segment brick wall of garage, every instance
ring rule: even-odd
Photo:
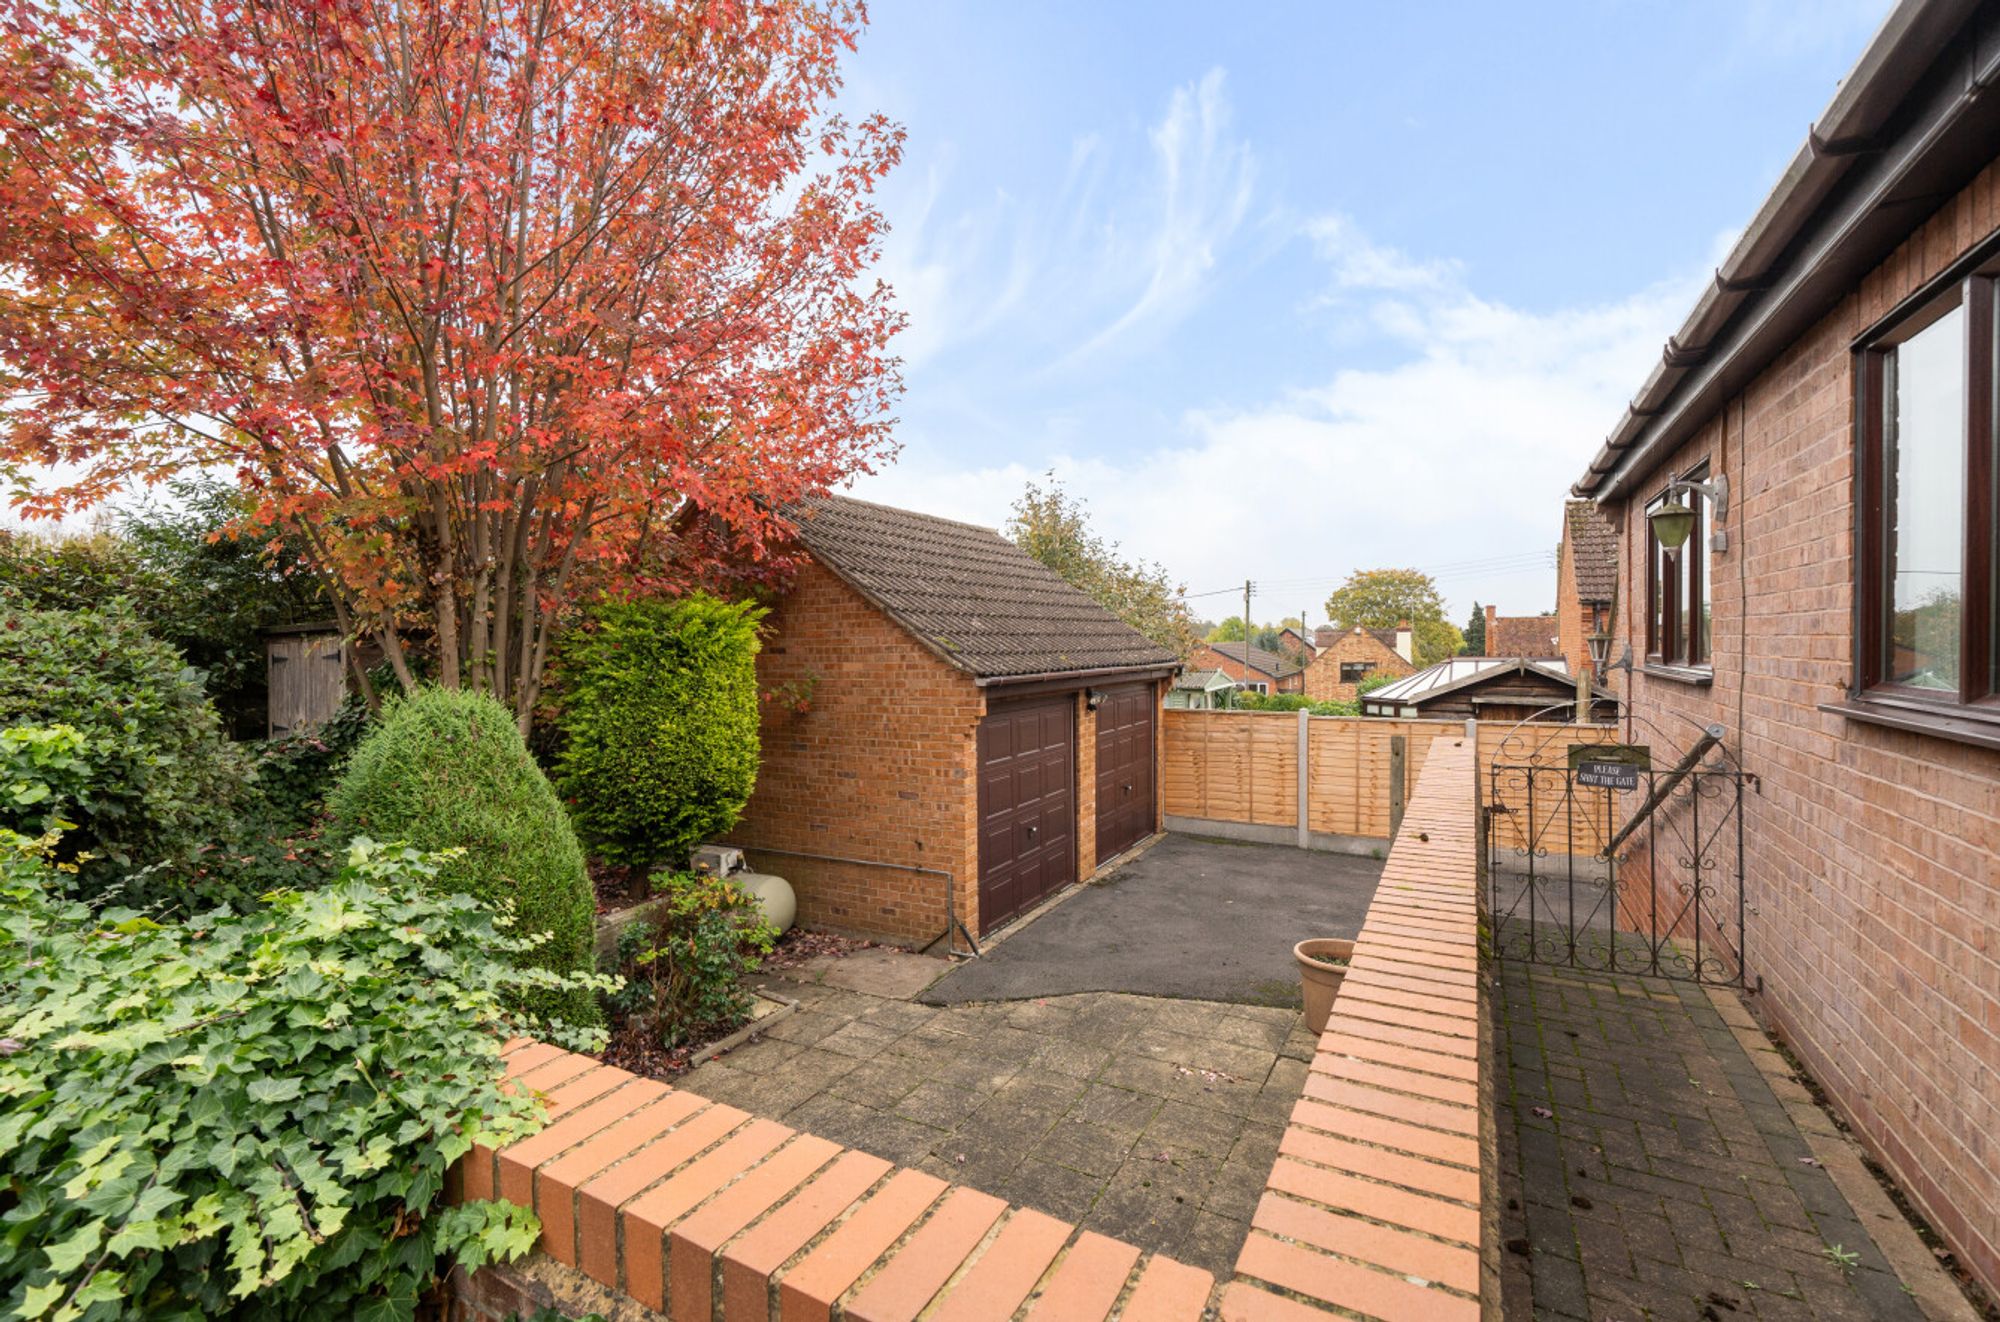
[[[1730,550],[1713,555],[1713,683],[1699,686],[1641,673],[1627,677],[1632,707],[1646,733],[1720,720],[1744,767],[1762,780],[1748,804],[1745,869],[1749,879],[1748,972],[1764,982],[1758,1001],[1861,1136],[1989,1289],[2000,1285],[2000,862],[2000,752],[1848,721],[1817,706],[1843,700],[1852,670],[1854,337],[2000,225],[2000,166],[1991,167],[1936,213],[1829,314],[1789,348],[1616,509],[1624,545],[1621,633],[1643,657],[1645,504],[1669,477],[1705,461],[1731,481]]]
[[[768,694],[786,684],[811,685],[810,709],[802,713],[767,701],[762,718],[762,761],[755,790],[730,840],[745,847],[756,867],[788,877],[799,895],[801,923],[924,943],[942,934],[946,922],[943,879],[884,867],[863,867],[757,854],[757,845],[950,871],[960,913],[973,931],[977,905],[976,735],[985,700],[970,676],[939,659],[831,572],[809,560],[770,614],[758,667],[760,688]]]
[[[1355,629],[1342,633],[1316,656],[1303,673],[1302,692],[1313,701],[1357,701],[1359,683],[1342,683],[1340,677],[1342,663],[1366,662],[1374,667],[1369,674],[1384,673],[1399,677],[1415,673],[1415,666],[1367,630]]]
[[[758,663],[759,686],[767,695],[795,685],[810,687],[809,709],[801,713],[780,702],[766,702],[761,722],[762,758],[756,789],[729,840],[745,848],[754,867],[786,877],[798,893],[800,923],[925,944],[945,932],[944,879],[901,869],[923,867],[952,873],[957,914],[968,931],[978,932],[977,729],[990,701],[1005,697],[1006,687],[982,690],[970,676],[941,660],[834,574],[809,560],[770,614]],[[1075,713],[1076,878],[1095,872],[1096,716],[1079,687],[1067,694]],[[882,866],[836,863],[758,852],[758,847],[869,860]],[[1156,738],[1156,792],[1165,781]]]

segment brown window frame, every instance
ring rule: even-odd
[[[1991,239],[1958,268],[1926,286],[1857,340],[1854,351],[1856,464],[1854,668],[1846,714],[1982,744],[2000,737],[2000,648],[1996,644],[1996,586],[2000,586],[2000,530],[1993,525],[2000,506],[1995,384],[2000,365],[2000,258]],[[1965,308],[1965,506],[1961,569],[1960,678],[1956,693],[1889,681],[1892,595],[1887,578],[1892,515],[1889,498],[1886,367],[1892,351],[1959,306]]]
[[[1666,485],[1641,507],[1646,531],[1645,649],[1648,666],[1707,675],[1712,669],[1712,637],[1703,647],[1696,615],[1703,591],[1709,587],[1704,574],[1706,555],[1701,552],[1712,529],[1710,502],[1698,492],[1675,492],[1694,511],[1695,523],[1679,554],[1667,555],[1656,538],[1649,515],[1669,494]],[[1668,481],[1708,481],[1709,464],[1706,459]]]
[[[1345,684],[1362,682],[1376,668],[1375,663],[1364,661],[1340,661],[1340,683]],[[1348,673],[1351,669],[1359,672],[1350,677]]]

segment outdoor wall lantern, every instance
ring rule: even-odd
[[[1105,696],[1104,692],[1094,689],[1086,689],[1086,709],[1095,712],[1101,707]]]
[[[1601,627],[1587,636],[1586,642],[1594,673],[1601,679],[1607,676],[1612,671],[1620,669],[1630,670],[1632,665],[1629,645],[1618,663],[1611,663],[1609,659],[1611,646],[1615,636]]]
[[[1695,514],[1692,508],[1676,497],[1679,493],[1690,492],[1708,499],[1714,512],[1714,522],[1718,525],[1726,519],[1729,485],[1727,475],[1719,475],[1710,481],[1674,480],[1667,485],[1665,500],[1647,515],[1655,537],[1662,549],[1676,553],[1686,542],[1694,527]],[[1726,550],[1726,535],[1718,530],[1711,539],[1711,549]]]

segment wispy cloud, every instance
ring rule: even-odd
[[[1165,562],[1196,591],[1246,574],[1274,584],[1271,609],[1317,608],[1335,579],[1372,564],[1442,564],[1555,545],[1561,496],[1699,288],[1704,271],[1603,304],[1533,314],[1478,295],[1454,260],[1412,257],[1372,241],[1350,220],[1308,222],[1326,280],[1354,301],[1383,366],[1339,368],[1274,398],[1188,413],[1169,442],[1140,458],[1121,460],[1075,448],[1052,465],[1091,505],[1106,531],[1136,554]],[[1027,462],[953,464],[919,443],[904,463],[868,483],[875,496],[996,526],[1032,469]],[[1475,594],[1521,612],[1553,608],[1553,571],[1447,577],[1441,585],[1465,606]]]
[[[1415,260],[1396,249],[1372,242],[1350,218],[1338,214],[1315,217],[1303,226],[1304,233],[1312,240],[1316,253],[1330,268],[1337,289],[1383,291],[1440,290],[1456,282],[1462,274],[1460,264],[1450,260]]]
[[[1212,69],[1196,84],[1175,89],[1163,118],[1150,133],[1157,171],[1151,223],[1132,244],[1113,231],[1108,270],[1129,272],[1142,280],[1136,296],[1119,316],[1070,354],[1071,363],[1096,354],[1144,329],[1166,324],[1188,311],[1217,264],[1221,248],[1241,226],[1250,207],[1255,181],[1255,161],[1248,145],[1232,136],[1223,70]]]

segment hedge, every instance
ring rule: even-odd
[[[187,882],[172,869],[147,870],[184,860],[196,847],[227,834],[250,774],[247,757],[226,739],[199,677],[172,648],[152,637],[121,601],[93,610],[37,609],[10,592],[0,592],[0,727],[67,725],[82,738],[76,756],[85,767],[59,813],[75,825],[61,841],[65,861],[81,859],[77,882],[85,894],[99,895],[116,886],[125,903],[188,903]],[[0,812],[0,825],[34,829],[34,824],[10,821]]]
[[[684,866],[690,848],[733,827],[754,786],[759,760],[759,712],[755,662],[762,608],[696,594],[677,601],[615,601],[599,604],[588,623],[566,639],[559,683],[559,724],[563,742],[558,768],[558,782],[585,839],[608,861],[638,866]]]
[[[525,933],[547,936],[526,958],[529,963],[565,975],[594,969],[595,900],[579,842],[555,792],[528,752],[512,714],[487,695],[432,687],[391,702],[375,729],[356,748],[328,803],[335,840],[355,836],[406,843],[424,851],[462,850],[439,868],[435,884],[445,892],[464,892],[491,904],[510,903]],[[530,997],[535,1012],[572,1024],[600,1023],[602,1010],[588,994]]]

